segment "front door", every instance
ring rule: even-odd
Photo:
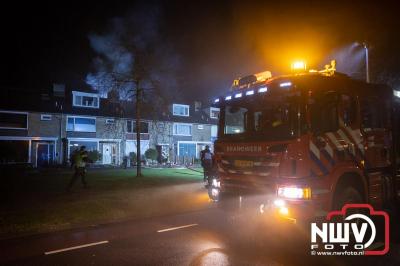
[[[103,164],[111,164],[112,162],[112,144],[105,144],[107,143],[103,144],[103,151],[102,156],[103,160]]]
[[[36,162],[38,167],[42,166],[46,166],[52,163],[54,158],[54,144],[44,143],[38,143],[37,146],[37,160]]]

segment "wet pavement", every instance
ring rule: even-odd
[[[280,238],[276,231],[265,222],[270,217],[259,215],[259,210],[234,198],[228,203],[211,203],[206,209],[177,214],[96,226],[53,233],[0,241],[0,265],[7,265],[352,265],[356,264],[365,265],[400,265],[400,248],[398,244],[392,243],[390,253],[382,257],[370,257],[310,256],[308,245],[293,245],[290,234]]]

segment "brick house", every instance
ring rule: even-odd
[[[102,154],[102,158],[97,164],[120,165],[124,157],[131,152],[136,152],[136,139],[134,102],[121,102],[101,97],[93,91],[67,91],[61,86],[54,86],[53,90],[40,95],[27,91],[10,90],[6,92],[7,96],[0,100],[0,163],[29,163],[36,167],[51,164],[61,164],[67,162],[70,155],[73,151],[83,145],[89,150],[97,150]],[[206,145],[212,146],[213,141],[216,137],[218,110],[212,107],[204,108],[199,102],[187,103],[171,103],[167,111],[154,114],[143,112],[141,123],[141,149],[142,155],[149,148],[157,149],[159,156],[158,161],[178,162],[199,157],[200,150]],[[25,97],[17,97],[23,93]]]

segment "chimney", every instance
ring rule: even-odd
[[[54,97],[60,97],[64,98],[65,96],[65,84],[59,84],[53,83],[53,93]]]
[[[194,104],[195,112],[197,112],[201,110],[202,104],[200,101],[195,101]]]

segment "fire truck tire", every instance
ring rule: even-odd
[[[351,186],[347,186],[342,189],[337,189],[335,193],[334,202],[333,204],[334,210],[341,210],[343,206],[347,203],[363,203],[363,197],[361,193],[355,188]]]

